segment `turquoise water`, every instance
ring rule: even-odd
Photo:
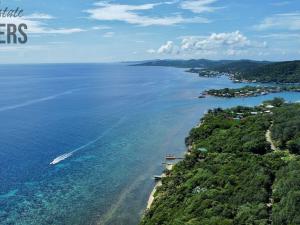
[[[60,64],[58,65],[28,65],[0,66],[0,224],[56,224],[92,224],[133,225],[137,223],[142,213],[153,185],[152,175],[161,173],[163,158],[168,153],[183,155],[184,147],[184,140],[192,126],[196,124],[205,111],[213,107],[230,107],[238,104],[247,105],[254,105],[276,96],[281,96],[290,101],[300,101],[300,93],[278,93],[266,96],[248,98],[224,99],[210,97],[203,99],[196,98],[202,91],[209,88],[236,87],[243,85],[233,83],[225,77],[217,78],[200,78],[193,74],[186,73],[181,69],[157,67],[133,67],[120,64]]]

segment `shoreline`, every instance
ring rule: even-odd
[[[155,199],[155,198],[154,196],[156,192],[158,187],[162,186],[162,181],[158,181],[155,185],[153,189],[150,194],[147,204],[146,210],[149,210]]]
[[[147,206],[145,210],[146,211],[150,209],[155,199],[155,197],[154,196],[157,191],[157,190],[161,185],[162,187],[162,181],[160,180],[155,183],[155,185],[150,193],[147,203]],[[166,168],[168,171],[172,171],[173,168],[180,160],[173,164],[168,164],[167,163]],[[189,154],[189,152],[192,147],[193,146],[189,145],[186,148],[185,152],[184,150],[185,155]],[[199,128],[203,123],[202,118],[200,118],[200,120],[194,128]],[[164,173],[162,173],[161,176],[164,177],[167,175]]]
[[[147,203],[147,208],[146,206],[145,212],[150,209],[155,199],[155,197],[154,196],[157,191],[158,188],[163,185],[161,180],[160,180],[156,182],[155,185],[150,193]],[[200,119],[198,123],[192,128],[190,129],[197,128],[201,127],[204,122],[203,120],[205,113]],[[192,145],[188,144],[190,145],[187,145],[185,151],[184,150],[185,155],[189,155],[190,153],[191,148],[192,150]],[[180,160],[175,163],[170,165],[166,164],[166,169],[169,171],[171,171],[173,168]],[[166,174],[164,173],[161,174],[162,177],[166,177]],[[267,134],[266,135],[267,137]]]
[[[242,224],[246,221],[268,221],[277,223],[277,216],[281,216],[284,209],[278,212],[277,209],[282,206],[282,201],[273,201],[277,196],[275,191],[284,182],[295,183],[295,193],[297,189],[297,184],[294,180],[295,166],[300,169],[300,158],[293,154],[293,159],[288,155],[292,149],[287,148],[287,152],[276,151],[272,146],[271,131],[272,124],[281,124],[280,131],[284,131],[285,127],[289,126],[290,117],[295,118],[300,110],[300,105],[295,105],[291,103],[285,103],[282,98],[280,105],[274,98],[272,101],[265,101],[262,106],[247,107],[243,108],[235,107],[222,110],[217,109],[204,117],[206,122],[200,129],[190,133],[190,143],[197,143],[193,148],[190,160],[187,164],[181,163],[172,171],[170,177],[163,180],[163,188],[158,189],[154,205],[145,214],[141,224],[147,225],[162,224],[173,224],[174,220],[182,224],[196,221],[202,224],[215,223],[217,216],[219,224]],[[267,113],[251,115],[254,109],[263,112],[266,104],[276,105],[271,117]],[[239,209],[249,204],[253,205],[250,211],[241,218]],[[289,197],[283,191],[279,198],[285,200],[285,207],[289,206],[291,202],[286,202]],[[240,122],[234,119],[237,113],[246,115],[244,121]],[[218,218],[221,209],[227,209],[227,213]],[[242,138],[250,133],[254,133],[250,140]],[[202,154],[206,148],[211,150],[211,154]],[[219,142],[215,141],[219,137],[225,137]],[[213,207],[207,202],[216,202]],[[288,178],[281,174],[285,174],[288,169]],[[291,212],[297,216],[297,209]],[[207,137],[207,131],[212,128]],[[258,143],[253,145],[253,139]],[[210,212],[205,213],[208,207]],[[280,141],[276,137],[274,141]],[[295,209],[296,203],[292,203]],[[282,118],[284,123],[282,126]]]
[[[161,185],[162,187],[162,181],[160,180],[156,182],[154,187],[151,192],[147,202],[147,206],[145,210],[146,210],[146,211],[150,209],[155,199],[155,197],[154,196],[157,191],[157,190]],[[170,171],[172,170],[174,166],[177,162],[174,164],[166,164],[166,168],[169,172]],[[167,176],[165,173],[162,173],[161,176],[163,178]]]
[[[215,89],[211,89],[203,91],[199,98],[204,97],[207,95],[216,97],[227,98],[252,97],[256,97],[270,94],[274,93],[293,92],[300,92],[300,86],[294,86],[296,85],[290,86],[286,86],[288,85],[282,86],[264,86],[258,85],[256,86],[245,86],[238,88],[229,88]]]

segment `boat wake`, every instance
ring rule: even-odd
[[[99,136],[95,139],[77,148],[70,152],[66,153],[63,154],[55,158],[50,164],[50,165],[54,165],[59,163],[64,160],[70,157],[75,153],[87,147],[92,145],[101,139],[110,132],[117,127],[124,121],[125,117],[125,116],[122,118],[116,123],[112,126],[106,130]]]
[[[67,91],[57,94],[41,98],[37,99],[30,100],[22,103],[9,106],[0,107],[0,112],[7,111],[7,110],[11,110],[19,108],[24,107],[38,103],[50,100],[52,100],[61,96],[66,95],[73,93],[73,91],[77,90],[79,89],[73,89],[75,90],[71,90]]]

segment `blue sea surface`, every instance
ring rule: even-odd
[[[266,96],[228,99],[209,97],[201,99],[196,98],[203,90],[211,88],[238,87],[244,84],[235,84],[225,77],[217,78],[201,78],[194,74],[187,73],[182,69],[159,67],[128,66],[123,64],[43,64],[39,65],[0,65],[0,224],[9,225],[15,224],[38,225],[50,224],[59,225],[93,224],[126,225],[136,225],[145,209],[149,194],[154,184],[152,178],[153,174],[160,174],[163,169],[162,163],[166,154],[170,153],[182,156],[185,148],[184,140],[189,131],[209,108],[218,107],[229,107],[237,105],[255,105],[275,96],[281,96],[290,101],[300,101],[300,93],[278,93]]]

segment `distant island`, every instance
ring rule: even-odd
[[[266,225],[299,224],[300,193],[299,189],[300,179],[300,104],[286,104],[283,99],[276,98],[255,107],[238,107],[227,109],[218,108],[209,111],[201,120],[201,125],[192,129],[186,140],[188,150],[185,159],[176,164],[161,180],[162,184],[156,191],[154,195],[154,200],[150,208],[146,211],[140,225],[155,225],[159,224],[172,225],[182,224],[195,225],[219,225],[252,224]]]
[[[193,59],[189,60],[153,60],[151,61],[149,60],[145,62],[141,62],[137,63],[138,62],[133,62],[133,65],[138,66],[163,66],[168,67],[187,68],[211,68],[223,65],[226,65],[230,63],[234,62],[234,60],[217,60],[199,59]]]
[[[135,65],[152,66],[166,66],[184,68],[189,68],[188,72],[197,73],[201,76],[205,76],[210,77],[215,76],[219,76],[223,74],[227,75],[236,82],[259,82],[290,83],[300,83],[300,61],[271,62],[267,61],[239,60],[222,60],[218,61],[202,59],[194,60],[158,60],[141,63]]]
[[[258,85],[256,86],[246,86],[239,88],[235,88],[211,89],[203,92],[201,96],[209,95],[219,97],[233,98],[234,97],[253,97],[270,94],[270,93],[289,92],[300,92],[300,87],[299,85],[295,85],[275,86],[262,86]]]

